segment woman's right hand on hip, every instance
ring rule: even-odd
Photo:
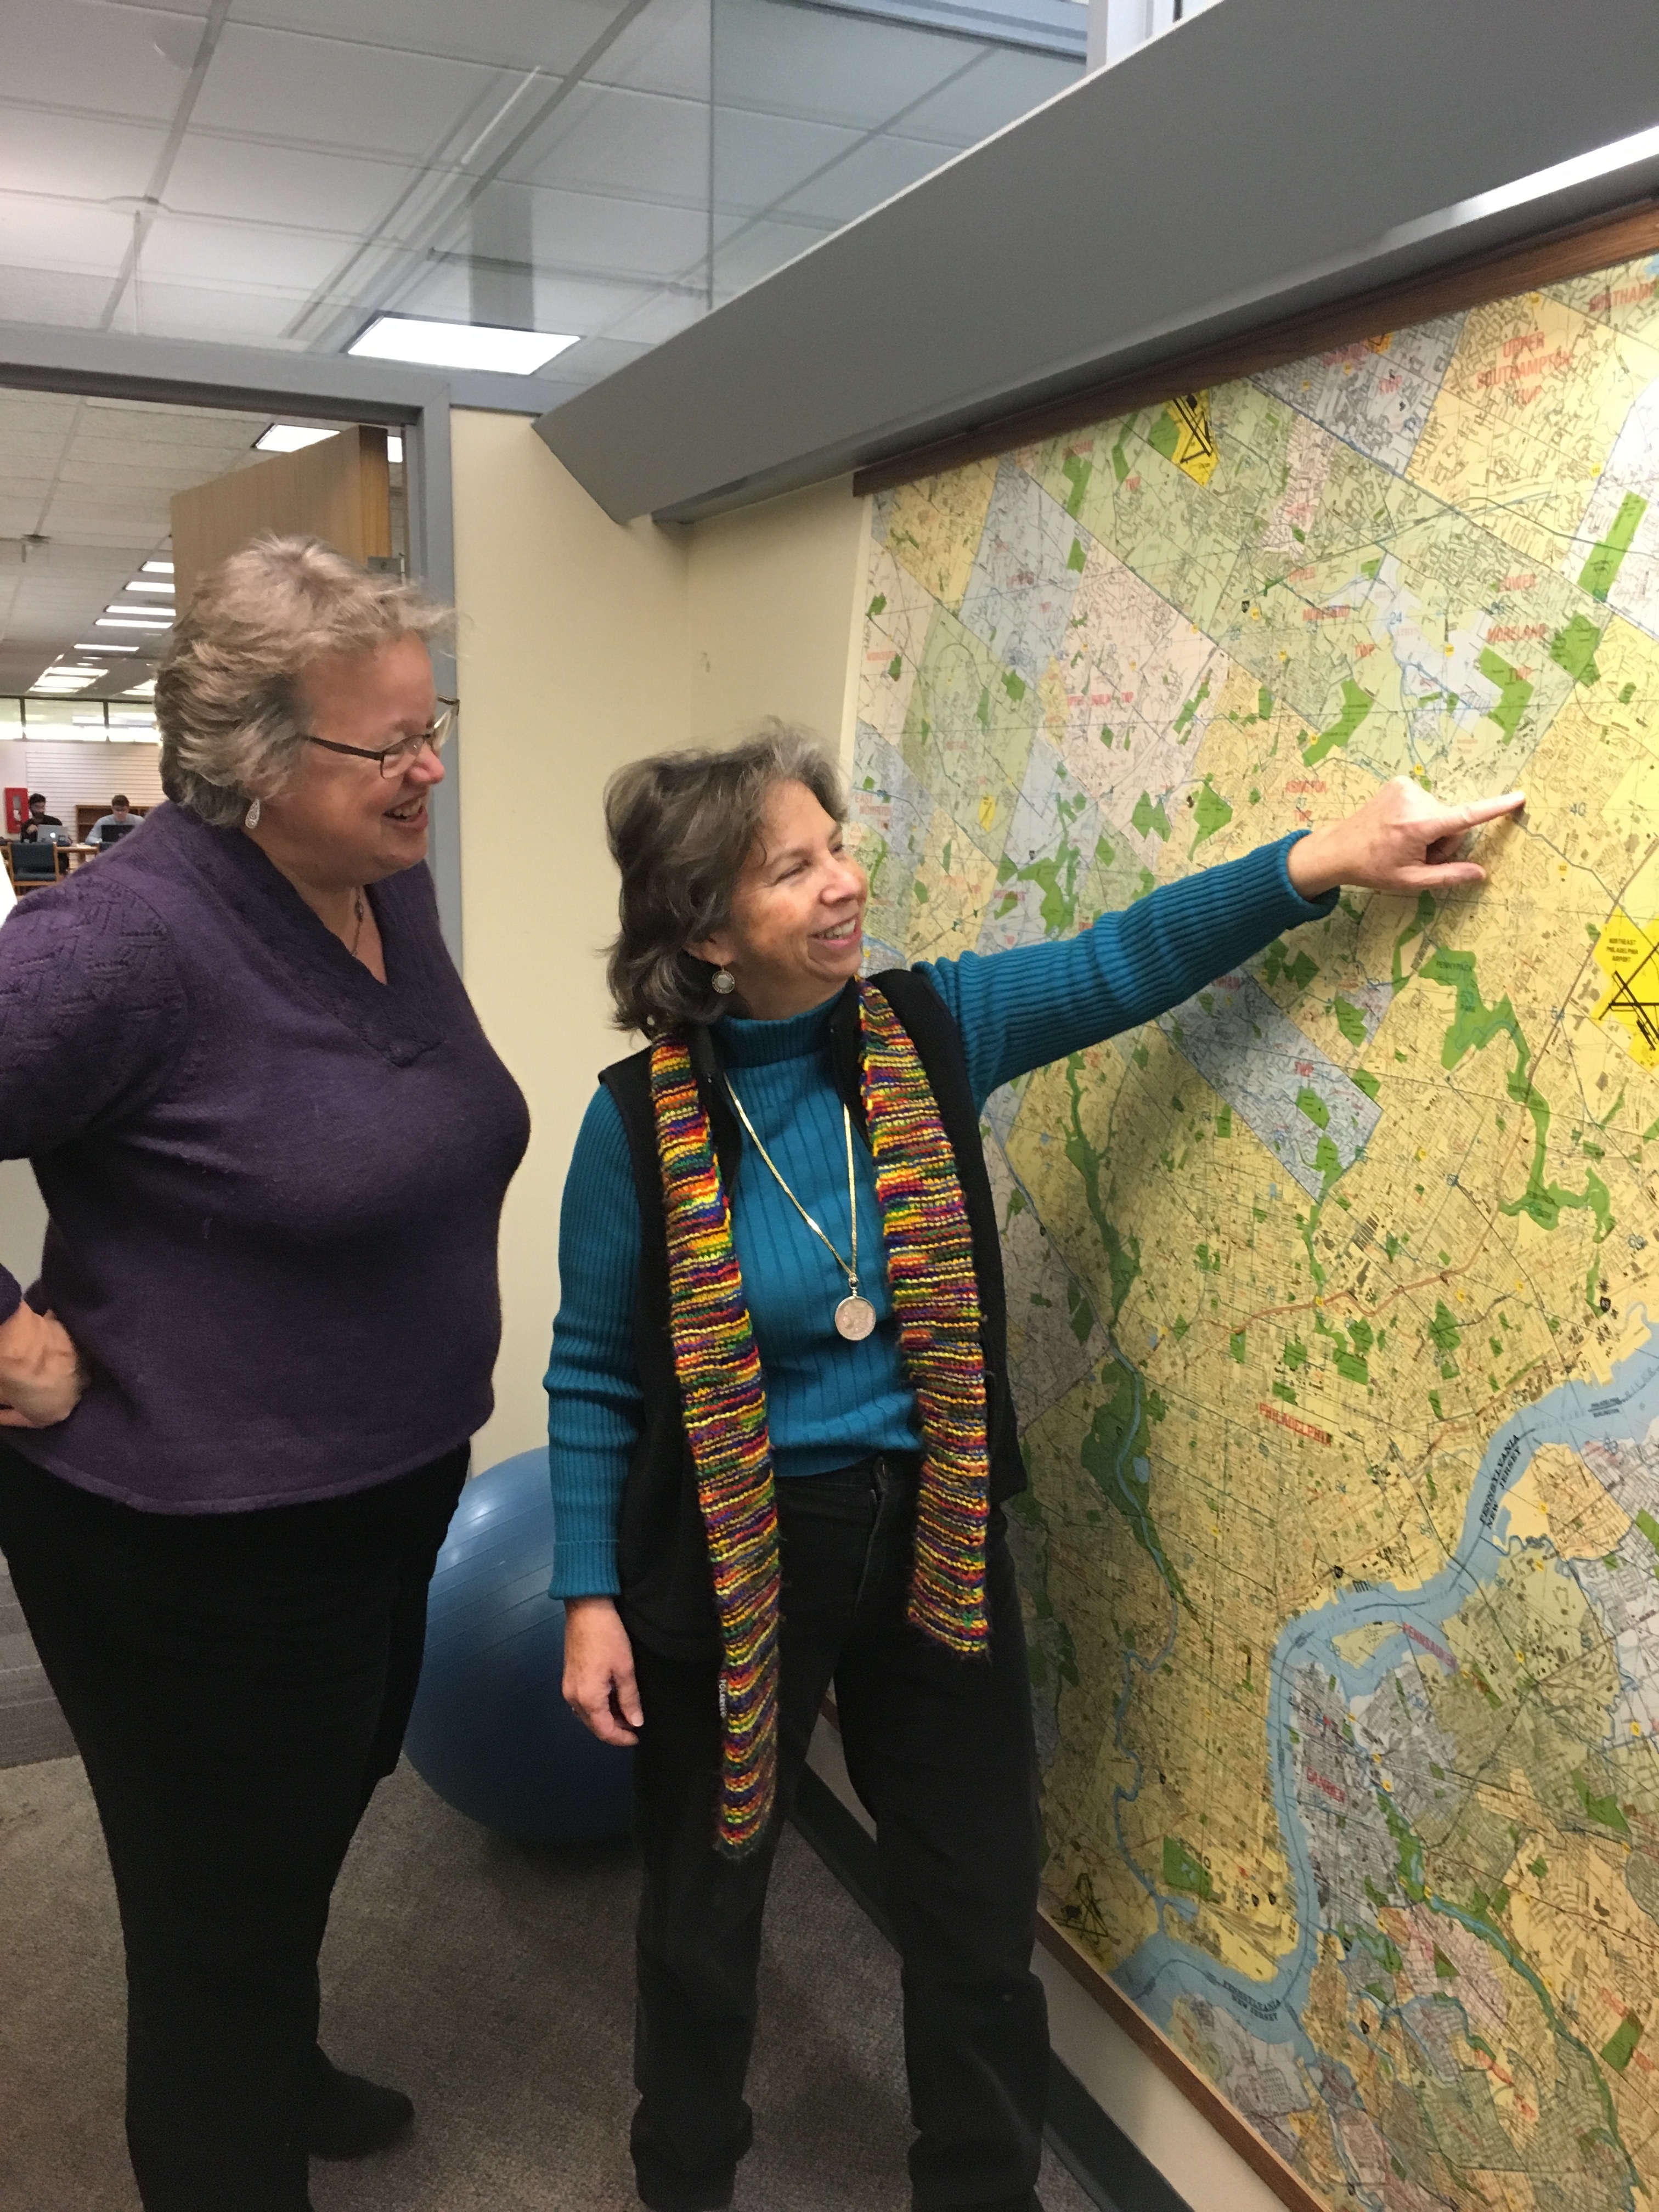
[[[88,1376],[76,1346],[53,1313],[39,1314],[23,1303],[0,1328],[0,1427],[40,1429],[53,1425],[67,1419],[88,1389]]]
[[[631,1644],[614,1601],[608,1595],[566,1599],[564,1667],[562,1690],[566,1704],[601,1741],[621,1746],[634,1745],[643,1716],[636,1684]]]

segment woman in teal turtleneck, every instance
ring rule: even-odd
[[[987,1096],[1013,1077],[1157,1016],[1332,903],[1341,883],[1405,893],[1480,882],[1482,869],[1453,855],[1468,830],[1521,805],[1521,794],[1449,810],[1401,780],[1351,816],[1158,890],[1072,939],[929,963],[859,982],[866,878],[844,849],[839,780],[806,742],[779,731],[729,752],[659,756],[622,770],[606,796],[623,921],[609,970],[619,1023],[653,1042],[605,1073],[580,1130],[562,1202],[560,1304],[548,1382],[558,1543],[554,1591],[568,1604],[564,1696],[599,1738],[633,1743],[642,1862],[634,2155],[641,2199],[659,2212],[713,2212],[727,2204],[751,2129],[743,2090],[752,2034],[761,1917],[774,1841],[832,1680],[849,1771],[877,1826],[888,1905],[902,1954],[915,2212],[1035,2212],[1048,2052],[1042,1993],[1029,1966],[1038,1882],[1036,1774],[1023,1632],[1000,1505],[1024,1480],[1006,1387],[1000,1261],[977,1122]]]

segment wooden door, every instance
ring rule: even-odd
[[[176,590],[179,608],[185,607],[204,573],[264,533],[317,536],[358,562],[390,559],[392,552],[390,482],[386,430],[377,427],[347,425],[331,438],[292,453],[276,455],[177,495],[170,501]]]

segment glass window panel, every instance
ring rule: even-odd
[[[711,143],[708,304],[717,306],[1074,82],[1082,73],[1087,8],[1068,0],[711,0]]]

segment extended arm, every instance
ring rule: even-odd
[[[1280,931],[1328,913],[1343,883],[1396,893],[1468,887],[1485,879],[1485,869],[1459,854],[1463,838],[1483,824],[1517,812],[1525,801],[1520,792],[1449,808],[1404,777],[1391,780],[1351,815],[1162,888],[1072,940],[1022,947],[984,958],[972,954],[924,967],[958,1023],[977,1099],[1014,1077],[1162,1013],[1267,945]]]
[[[1285,862],[1293,841],[1288,838],[1152,892],[1123,910],[1104,914],[1075,938],[925,965],[962,1032],[976,1101],[1015,1077],[1152,1018],[1258,951],[1283,931],[1330,912],[1334,892],[1315,902],[1303,897],[1291,880]]]

